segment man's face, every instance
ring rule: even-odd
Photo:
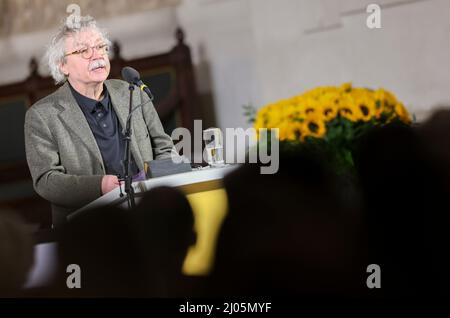
[[[96,31],[91,29],[87,29],[81,31],[73,36],[68,37],[65,42],[65,54],[67,54],[78,51],[80,53],[71,54],[65,57],[66,62],[60,65],[61,69],[68,77],[70,84],[81,86],[87,86],[93,84],[103,83],[108,77],[110,70],[109,58],[102,44],[106,44],[104,38]]]

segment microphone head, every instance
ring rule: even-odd
[[[131,67],[127,66],[128,67],[124,67],[121,72],[122,78],[129,83],[135,83],[139,81],[140,79],[140,75],[138,71]]]

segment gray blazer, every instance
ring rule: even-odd
[[[65,83],[62,87],[50,95],[38,101],[27,111],[25,119],[25,143],[27,160],[33,181],[34,188],[39,195],[52,203],[53,225],[58,226],[64,223],[68,214],[101,196],[101,181],[105,173],[105,169],[101,154],[87,121],[71,92],[69,84]],[[132,130],[131,151],[140,170],[144,169],[144,162],[159,159],[170,157],[174,147],[172,140],[164,131],[156,111],[152,103],[150,102],[134,112],[132,118]],[[125,127],[125,123],[129,110],[129,96],[128,83],[120,80],[106,80],[105,84],[109,92],[112,104],[122,127]],[[133,94],[133,106],[149,101],[148,97],[136,88]]]

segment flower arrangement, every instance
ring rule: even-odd
[[[360,88],[352,87],[351,83],[346,83],[338,87],[329,86],[312,89],[300,95],[269,104],[261,108],[256,114],[253,124],[257,132],[259,128],[279,128],[279,139],[284,148],[288,147],[311,145],[318,146],[333,153],[338,163],[352,165],[351,151],[355,140],[372,127],[381,126],[395,122],[409,125],[413,120],[404,106],[392,93],[383,89],[373,90],[366,88]]]

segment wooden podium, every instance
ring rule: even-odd
[[[227,212],[228,208],[227,194],[222,184],[222,180],[225,175],[237,168],[237,165],[227,166],[214,168],[210,167],[203,168],[194,171],[150,179],[133,183],[132,185],[135,191],[136,203],[138,204],[140,199],[145,192],[157,187],[164,186],[174,187],[180,189],[186,196],[192,208],[195,222],[194,226],[197,234],[197,241],[195,245],[191,247],[184,262],[183,271],[186,275],[205,275],[210,271],[213,260],[215,247],[219,229]],[[125,209],[128,208],[127,201],[125,196],[121,197],[119,186],[117,188],[69,215],[68,220],[75,218],[85,213],[89,213],[89,210],[95,208],[103,206],[118,206]],[[123,185],[121,191],[125,194]]]

